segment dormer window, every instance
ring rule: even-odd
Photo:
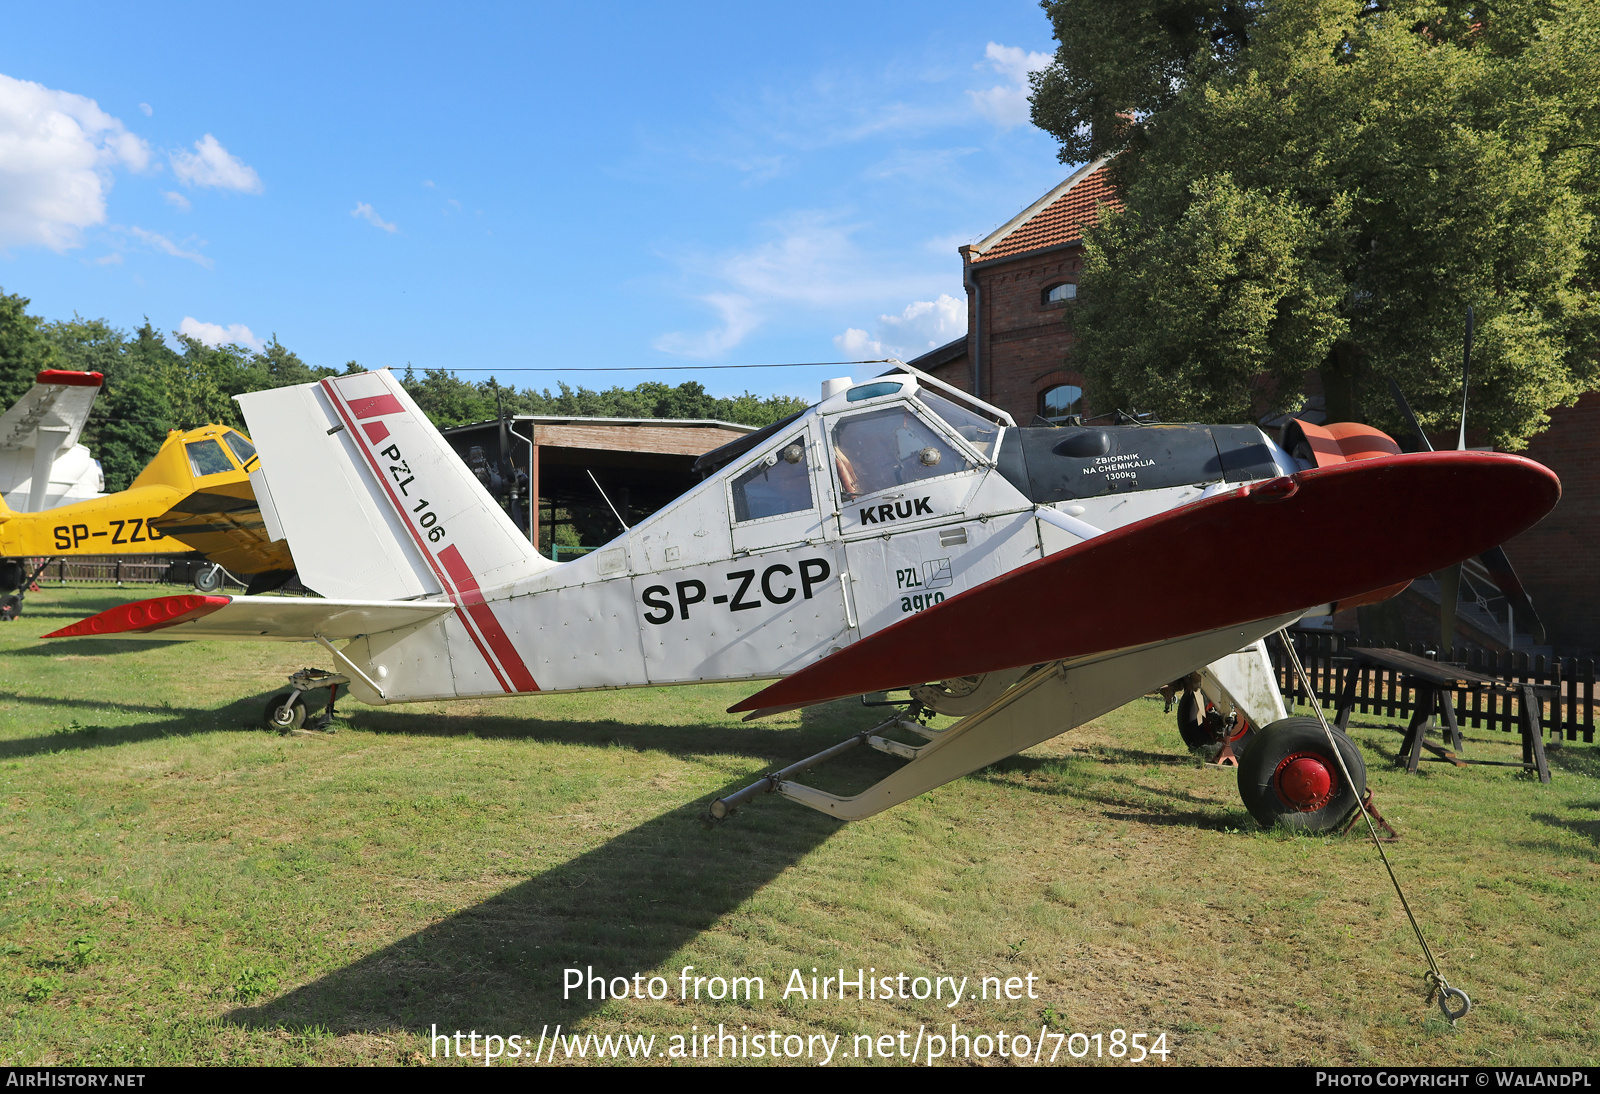
[[[1075,282],[1061,282],[1043,289],[1043,305],[1063,304],[1076,298],[1077,287]]]

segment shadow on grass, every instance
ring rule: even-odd
[[[1103,815],[1108,819],[1165,827],[1181,826],[1214,831],[1245,830],[1253,824],[1240,806],[1221,811],[1216,801],[1188,790],[1151,786],[1128,774],[1096,770],[1087,764],[1123,760],[1130,763],[1193,767],[1193,760],[1162,754],[1116,749],[1096,748],[1091,755],[1076,754],[1070,757],[1048,757],[1012,756],[967,777],[1050,797],[1064,797],[1109,808]],[[1163,799],[1188,809],[1176,809],[1140,801],[1139,797]],[[1016,775],[1037,776],[1023,781],[1016,780]]]
[[[820,713],[797,731],[793,726],[676,724],[654,725],[605,720],[534,719],[480,714],[427,716],[363,708],[352,717],[340,710],[340,721],[354,729],[377,734],[533,741],[596,747],[616,746],[688,757],[726,754],[750,757],[780,767],[835,743],[856,728],[847,724],[852,711],[846,704],[842,710]],[[230,730],[273,732],[264,725],[269,691],[215,709],[116,704],[100,700],[55,699],[0,692],[0,701],[49,707],[162,715],[159,721],[112,727],[93,725],[63,728],[37,736],[0,741],[0,760],[74,749],[97,749],[154,739]],[[310,692],[312,713],[321,712],[325,692]]]
[[[1564,829],[1589,839],[1595,846],[1600,847],[1600,820],[1583,820],[1544,813],[1531,814],[1532,819],[1552,827]]]
[[[537,1033],[545,1023],[573,1023],[607,1004],[583,999],[561,1000],[564,969],[592,969],[596,975],[630,977],[662,965],[826,840],[841,824],[788,802],[774,801],[741,811],[731,822],[713,826],[706,821],[707,797],[658,816],[588,852],[262,1006],[236,1009],[223,1019],[251,1029],[329,1030],[335,1032],[448,1029]],[[682,963],[705,965],[690,948]],[[675,969],[667,974],[677,992]]]
[[[1558,749],[1546,749],[1547,764],[1553,769],[1594,779],[1600,779],[1600,748],[1593,745],[1566,742]]]
[[[161,714],[169,716],[159,721],[113,727],[94,725],[62,728],[45,735],[0,741],[0,759],[12,759],[72,750],[100,749],[156,739],[188,736],[225,730],[261,729],[266,696],[243,699],[217,709],[160,708],[115,704],[102,701],[62,700],[0,694],[0,700],[51,706]]]
[[[1204,813],[1195,811],[1174,813],[1146,812],[1132,813],[1107,812],[1102,815],[1109,820],[1129,822],[1159,827],[1188,827],[1202,830],[1227,831],[1242,833],[1258,826],[1248,813],[1241,809],[1235,809],[1220,817],[1214,813]]]
[[[802,710],[800,727],[761,721],[726,723],[652,724],[605,719],[545,718],[489,714],[477,711],[454,715],[448,706],[440,713],[423,713],[393,708],[364,707],[341,696],[340,718],[352,728],[380,735],[518,740],[596,746],[615,746],[687,756],[729,753],[759,758],[783,766],[836,743],[880,718],[848,700]],[[324,692],[314,692],[313,706],[320,709]]]
[[[54,587],[49,587],[25,595],[22,607],[22,618],[78,620],[117,606],[162,595],[175,595],[171,592],[154,594],[137,591],[131,588],[118,591],[107,591],[102,595],[56,599],[50,594],[60,591]]]

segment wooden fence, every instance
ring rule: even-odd
[[[1560,658],[1457,648],[1450,657],[1437,656],[1428,646],[1387,646],[1452,664],[1511,683],[1551,684],[1558,690],[1544,705],[1542,717],[1546,732],[1572,740],[1595,741],[1596,666],[1593,659]],[[1355,645],[1342,636],[1305,632],[1290,632],[1312,686],[1332,717],[1351,660],[1347,651]],[[1408,722],[1415,707],[1415,689],[1403,685],[1404,673],[1369,665],[1363,669],[1354,701],[1355,713]],[[1511,695],[1497,696],[1461,691],[1453,698],[1460,726],[1510,732],[1518,732],[1519,700]],[[1304,692],[1276,638],[1267,642],[1286,703],[1305,700]]]
[[[45,588],[72,585],[119,585],[164,584],[191,586],[198,571],[212,566],[208,560],[191,556],[131,556],[77,556],[51,559],[37,579],[37,585]],[[29,574],[45,559],[41,558],[24,559]],[[290,591],[301,591],[301,586],[295,581],[284,587]]]
[[[37,583],[43,587],[77,584],[111,584],[188,583],[192,581],[194,564],[189,559],[178,559],[168,556],[79,556],[52,559],[38,577]],[[30,573],[44,559],[26,559],[27,568]]]

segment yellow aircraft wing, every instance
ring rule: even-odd
[[[187,554],[198,550],[236,575],[250,577],[252,592],[277,587],[295,571],[286,543],[269,541],[248,474],[258,463],[253,445],[245,435],[227,426],[209,425],[183,432],[172,431],[155,457],[126,491],[35,513],[19,513],[0,503],[0,595],[0,620],[15,617],[31,559],[93,555],[142,554]]]
[[[260,508],[248,478],[236,480],[209,485],[177,500],[164,514],[149,521],[148,525],[163,535],[180,540],[231,572],[242,576],[292,571],[295,567],[286,542],[269,540]]]

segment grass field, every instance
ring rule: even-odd
[[[137,594],[107,589],[40,592],[0,634],[0,1056],[6,1064],[446,1063],[429,1031],[524,1036],[528,1055],[542,1032],[654,1035],[653,1062],[664,1062],[673,1038],[723,1029],[817,1051],[838,1036],[834,1066],[883,1035],[966,1034],[1102,1033],[1164,1034],[1169,1063],[1595,1064],[1600,1058],[1600,750],[1572,744],[1552,754],[1555,778],[1548,787],[1504,769],[1428,765],[1414,778],[1393,767],[1400,736],[1381,725],[1355,726],[1380,807],[1404,835],[1390,855],[1445,971],[1478,1005],[1455,1029],[1423,1002],[1422,958],[1370,843],[1354,838],[1300,838],[1260,830],[1239,805],[1233,775],[1190,759],[1153,698],[869,820],[845,826],[782,799],[764,797],[718,826],[704,821],[708,800],[869,725],[874,713],[849,702],[747,725],[722,711],[751,688],[715,686],[381,709],[344,702],[337,733],[279,736],[260,727],[262,707],[290,670],[327,659],[314,645],[38,640],[43,632]],[[808,988],[815,974],[969,978],[963,1002],[940,1000],[782,997],[797,968]],[[565,968],[663,979],[665,999],[562,999]],[[680,998],[681,968],[698,977],[762,977],[764,1000]],[[861,749],[814,779],[820,786],[862,786],[893,762]],[[983,978],[1029,978],[1037,999],[973,999]],[[1514,759],[1509,739],[1476,733],[1468,754]]]

